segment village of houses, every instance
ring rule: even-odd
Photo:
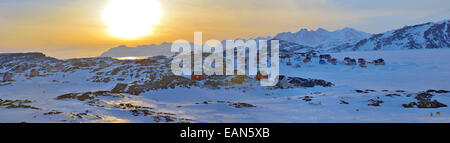
[[[385,65],[385,62],[383,58],[372,60],[367,60],[364,58],[357,58],[357,59],[349,57],[345,57],[342,61],[335,58],[330,54],[320,54],[320,52],[312,50],[307,52],[281,52],[280,57],[281,61],[288,66],[293,66],[293,63],[295,63],[294,68],[301,68],[301,64],[316,64],[315,62],[318,61],[317,65],[318,64],[323,65],[329,64],[333,65],[337,65],[339,64],[349,66],[358,66],[362,68],[366,67],[370,64],[377,66],[381,65]],[[191,74],[191,80],[201,81],[208,79],[208,75],[197,75]],[[259,80],[268,78],[268,75],[263,75],[259,72],[257,72],[256,79]],[[245,76],[239,76],[233,79],[239,83],[243,81]],[[248,65],[244,67],[248,70]],[[234,71],[237,73],[237,70]],[[216,77],[218,76],[213,76]]]
[[[304,63],[310,63],[314,61],[312,59],[316,58],[320,60],[318,64],[323,64],[321,65],[328,64],[336,65],[338,64],[342,64],[350,66],[358,65],[360,67],[367,67],[367,64],[380,65],[385,65],[385,63],[384,59],[380,58],[372,61],[367,61],[367,60],[363,58],[359,58],[356,60],[355,58],[347,57],[344,58],[343,61],[339,61],[337,58],[333,58],[331,54],[319,54],[320,52],[312,51],[308,52],[298,53],[296,52],[292,53],[281,56],[279,57],[283,59],[286,58],[288,59],[286,63],[289,67],[294,62],[290,60],[291,55],[301,55],[294,58],[297,62],[296,63],[299,63],[295,66],[299,67]],[[300,62],[297,61],[302,61]]]

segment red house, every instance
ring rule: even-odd
[[[311,59],[310,58],[306,58],[302,61],[305,63],[311,62]]]
[[[201,81],[199,80],[204,80],[208,77],[205,75],[191,75],[191,80],[196,80]]]
[[[256,78],[258,79],[256,80],[267,79],[268,79],[268,75],[265,75],[257,74]]]

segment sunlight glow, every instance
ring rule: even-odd
[[[157,0],[110,0],[109,4],[105,8],[102,14],[102,18],[107,25],[109,33],[113,36],[125,39],[136,39],[140,37],[145,36],[152,34],[153,26],[158,23],[162,15],[162,11],[159,4]]]

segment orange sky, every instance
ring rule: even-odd
[[[108,0],[19,0],[1,0],[0,5],[0,52],[14,52],[37,51],[44,52],[48,55],[60,58],[85,57],[99,56],[102,52],[119,45],[133,46],[147,44],[169,42],[180,39],[192,41],[194,31],[203,32],[203,39],[217,39],[221,40],[272,35],[285,31],[295,32],[302,28],[314,29],[321,27],[332,30],[349,27],[368,32],[382,32],[394,28],[401,27],[406,24],[411,24],[447,18],[450,9],[444,6],[449,1],[430,0],[427,4],[407,5],[409,7],[382,7],[386,3],[376,3],[368,1],[362,3],[354,0],[342,0],[349,3],[344,3],[330,0],[247,0],[243,2],[238,0],[159,0],[164,14],[160,22],[154,28],[153,34],[136,40],[124,40],[108,35],[107,27],[102,20],[100,15]],[[390,21],[390,24],[373,23],[373,21]],[[410,1],[398,0],[406,3]]]

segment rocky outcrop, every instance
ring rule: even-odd
[[[40,76],[40,72],[38,70],[34,69],[33,68],[30,72],[29,76],[31,77],[35,77]]]
[[[447,105],[440,102],[432,99],[435,95],[431,93],[435,92],[435,91],[429,91],[431,90],[424,92],[423,92],[416,95],[415,98],[418,101],[416,102],[411,102],[407,104],[403,104],[403,107],[407,108],[411,108],[415,107],[420,108],[436,108],[447,107]],[[436,93],[440,93],[438,92],[436,92]],[[443,89],[442,91],[444,91]]]
[[[13,73],[9,73],[7,72],[3,74],[3,77],[2,82],[14,81],[13,80],[13,75],[14,77]]]
[[[326,80],[312,79],[308,79],[297,77],[289,77],[282,75],[279,76],[279,81],[276,87],[284,89],[289,88],[309,87],[321,86],[324,87],[330,87],[334,85],[333,83],[325,81]]]

